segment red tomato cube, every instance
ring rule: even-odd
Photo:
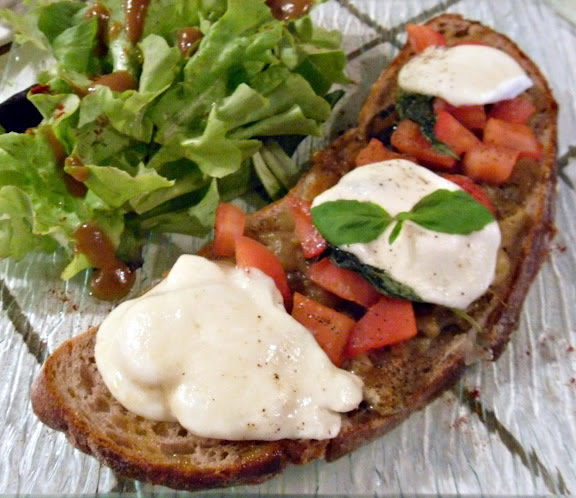
[[[430,46],[446,46],[446,40],[444,35],[425,25],[407,24],[406,29],[408,36],[408,40],[412,48],[416,53],[420,53]]]
[[[541,159],[543,152],[543,148],[528,125],[522,124],[512,123],[491,117],[488,121],[484,131],[484,143],[503,146],[518,150],[520,154],[519,158],[526,157],[536,159]]]
[[[312,333],[321,347],[336,366],[340,365],[343,359],[343,353],[347,343],[350,332],[356,323],[353,319],[321,304],[298,293],[294,293],[294,306],[292,312],[292,316]]]
[[[394,147],[401,152],[412,155],[419,161],[434,168],[449,170],[455,166],[456,162],[455,158],[436,152],[431,144],[422,133],[418,124],[410,120],[403,120],[398,125],[391,137],[391,142]]]
[[[369,307],[376,303],[381,295],[374,287],[359,274],[353,271],[341,268],[333,264],[328,258],[324,258],[316,263],[312,264],[308,270],[308,277],[314,282],[320,286],[342,298],[359,304],[365,307]]]
[[[473,133],[464,126],[454,117],[448,112],[444,110],[438,110],[434,132],[439,140],[451,147],[456,154],[461,155],[474,147],[481,142]]]
[[[286,309],[290,310],[292,302],[292,296],[285,271],[279,259],[273,252],[260,242],[245,236],[241,236],[236,241],[235,249],[236,263],[239,268],[248,268],[252,267],[258,269],[273,279],[283,298]]]
[[[536,110],[535,106],[527,99],[520,96],[513,99],[502,101],[493,105],[489,113],[489,117],[498,119],[512,123],[521,124],[527,124],[530,119],[534,114]]]
[[[477,146],[466,153],[463,159],[463,168],[464,174],[473,180],[486,182],[495,185],[499,185],[505,183],[511,175],[519,155],[518,150],[499,145],[481,143]]]
[[[401,342],[414,337],[417,333],[417,326],[412,302],[386,296],[382,296],[378,302],[369,309],[352,330],[346,347],[345,356],[351,358],[368,351]]]
[[[289,209],[290,209],[295,225],[295,234],[306,258],[313,258],[323,253],[327,246],[327,242],[318,231],[313,224],[310,212],[311,203],[305,201],[294,196],[290,195],[287,199]]]
[[[217,208],[216,213],[214,239],[212,248],[215,255],[223,257],[233,257],[235,254],[235,247],[236,239],[243,235],[246,222],[246,214],[238,207],[229,203],[221,203]]]

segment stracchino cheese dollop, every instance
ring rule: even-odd
[[[429,47],[406,63],[399,72],[398,85],[404,91],[439,97],[456,106],[488,104],[514,98],[532,86],[532,82],[518,62],[508,54],[493,47],[478,45],[461,45],[452,47]]]
[[[362,381],[356,376],[334,366],[309,332],[285,311],[282,299],[272,279],[256,269],[244,270],[196,256],[181,256],[166,278],[142,297],[125,302],[112,311],[98,331],[95,351],[97,365],[106,385],[117,400],[127,409],[148,419],[163,421],[177,421],[190,432],[199,436],[232,440],[325,439],[335,437],[341,428],[341,413],[355,409],[362,400]]]
[[[411,221],[405,221],[397,239],[391,243],[389,239],[395,223],[391,223],[376,239],[365,243],[342,244],[339,248],[357,257],[361,263],[383,270],[389,277],[411,289],[422,301],[460,309],[465,309],[486,291],[493,280],[501,237],[499,226],[494,219],[480,230],[465,235],[444,233],[427,229]],[[440,189],[452,191],[461,190],[459,186],[427,169],[407,160],[395,159],[356,168],[347,174],[333,187],[316,197],[312,205],[312,209],[326,202],[342,200],[354,200],[374,203],[382,207],[393,217],[402,212],[410,211],[422,198]]]

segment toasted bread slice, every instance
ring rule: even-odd
[[[458,15],[441,15],[427,24],[444,34],[449,43],[465,38],[477,39],[506,51],[519,61],[535,84],[527,93],[538,111],[531,124],[545,151],[541,160],[524,160],[516,166],[512,179],[505,186],[486,188],[496,208],[503,235],[496,280],[488,292],[474,303],[468,311],[483,328],[480,334],[446,308],[427,305],[417,307],[420,332],[414,339],[358,357],[345,366],[354,370],[365,382],[364,401],[358,409],[343,416],[343,428],[335,439],[324,441],[231,442],[195,437],[176,423],[154,422],[127,412],[107,390],[95,366],[94,351],[95,328],[63,344],[47,361],[32,390],[32,406],[40,419],[54,429],[64,431],[72,444],[97,458],[120,474],[128,477],[181,489],[194,489],[260,482],[279,472],[289,463],[300,464],[319,458],[333,460],[378,437],[427,404],[458,379],[468,363],[487,356],[495,358],[500,354],[517,324],[522,303],[530,285],[546,255],[554,231],[553,218],[555,192],[556,124],[557,107],[545,80],[535,65],[507,38],[478,23],[465,20]],[[314,157],[312,167],[291,193],[309,200],[336,183],[341,176],[354,167],[354,158],[373,136],[385,138],[394,119],[397,71],[414,53],[406,46],[375,84],[360,117],[359,127],[348,132]],[[317,287],[306,278],[307,263],[293,234],[293,223],[286,201],[281,200],[248,217],[247,234],[269,246],[282,259],[293,289],[337,308],[343,304],[336,297]]]

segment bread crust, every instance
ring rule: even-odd
[[[506,187],[489,189],[488,193],[498,209],[504,235],[503,250],[510,265],[502,281],[494,284],[490,291],[474,305],[471,314],[483,325],[483,332],[477,337],[468,330],[448,331],[431,340],[419,334],[414,340],[359,357],[347,365],[363,378],[365,385],[365,401],[359,409],[343,416],[343,426],[337,438],[328,441],[216,442],[187,434],[182,436],[181,444],[195,450],[189,454],[152,458],[139,447],[114,439],[93,420],[91,410],[81,411],[71,403],[62,381],[62,367],[73,358],[93,365],[89,375],[92,391],[103,388],[102,380],[94,366],[93,349],[96,327],[66,342],[49,357],[32,388],[32,406],[39,418],[53,429],[65,432],[70,442],[85,453],[91,454],[120,474],[127,477],[180,489],[194,490],[222,486],[259,483],[280,472],[288,464],[302,464],[318,458],[334,460],[377,438],[423,407],[458,380],[479,348],[496,358],[500,355],[517,325],[522,303],[540,266],[545,259],[555,230],[553,224],[556,187],[556,129],[557,105],[544,78],[538,69],[512,41],[479,23],[466,20],[457,15],[444,14],[426,23],[445,35],[449,41],[467,38],[481,40],[509,53],[521,64],[535,83],[529,94],[538,109],[538,116],[532,121],[535,134],[544,147],[543,160],[527,162]],[[390,125],[396,91],[396,76],[400,68],[414,53],[406,46],[374,85],[360,116],[358,128],[349,131],[314,156],[312,169],[303,176],[291,193],[308,201],[335,183],[341,176],[354,167],[354,158],[372,137],[382,135]],[[271,245],[270,235],[288,240],[287,245],[296,244],[292,235],[292,223],[285,200],[281,200],[248,217],[246,230],[248,235]],[[302,276],[303,256],[296,255],[287,265],[287,270],[303,290],[324,295]],[[117,404],[112,409],[126,417],[132,417],[136,434],[147,422],[129,413]],[[208,455],[218,447],[218,455],[227,455],[222,461],[208,464],[202,460],[202,450]],[[210,247],[203,253],[210,257]],[[108,392],[109,402],[116,403]]]

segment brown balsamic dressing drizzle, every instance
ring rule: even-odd
[[[98,41],[95,55],[98,57],[102,57],[107,54],[108,46],[108,24],[110,16],[108,9],[96,1],[85,13],[85,18],[88,19],[96,17],[98,21],[98,32],[97,37]]]
[[[299,18],[308,12],[312,3],[311,0],[267,0],[266,3],[270,8],[275,18],[282,20],[290,20]]]
[[[149,0],[124,0],[124,7],[126,26],[126,31],[128,39],[134,44],[138,42],[142,35],[144,22]]]
[[[91,291],[95,297],[105,300],[114,300],[125,296],[131,288],[135,279],[135,275],[125,263],[116,257],[114,245],[103,231],[93,223],[85,223],[74,232],[75,246],[75,252],[85,254],[95,269],[91,281]]]
[[[181,29],[178,35],[178,46],[182,57],[190,57],[196,50],[203,36],[202,32],[198,28],[194,27],[189,27]]]
[[[84,183],[88,179],[89,175],[89,170],[77,155],[73,154],[65,159],[65,163],[64,163],[68,170],[67,173],[78,182]]]
[[[89,88],[89,92],[94,91],[96,85],[101,85],[106,86],[113,91],[122,92],[128,90],[134,90],[138,88],[138,81],[127,71],[120,70],[112,73],[103,75],[95,79],[93,85]]]

